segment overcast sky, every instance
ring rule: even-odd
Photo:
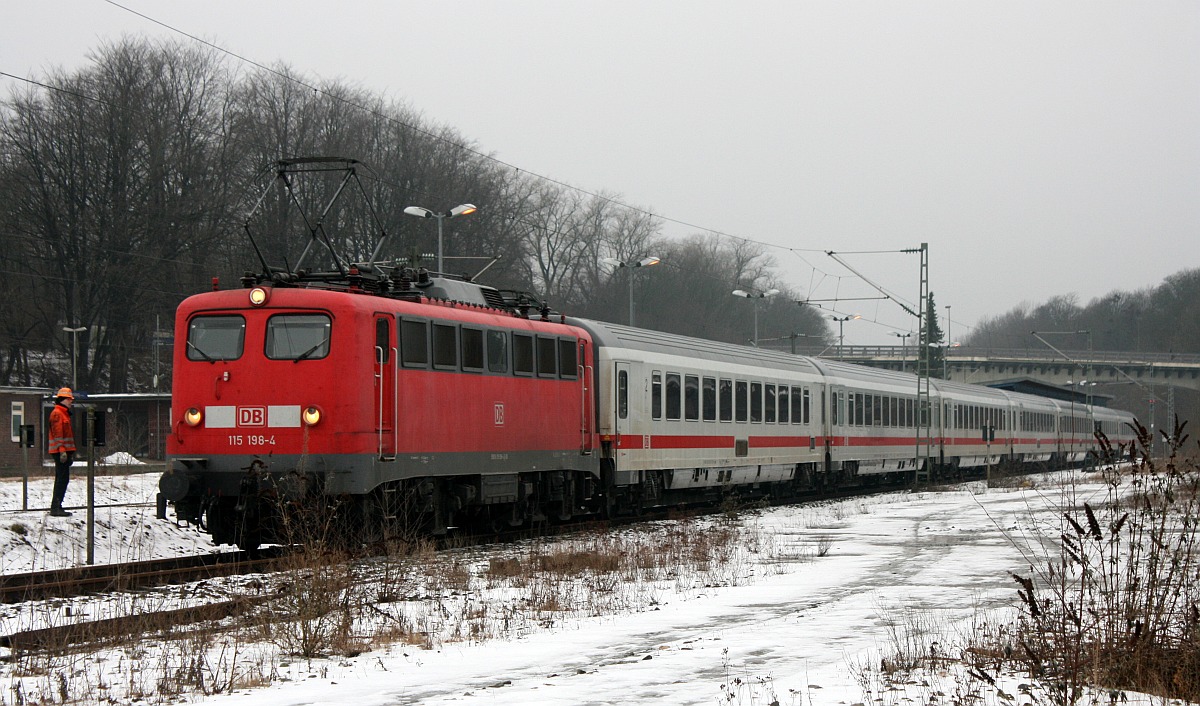
[[[1200,266],[1196,236],[1200,215],[1200,4],[1196,0],[1140,2],[1027,2],[851,0],[765,2],[686,0],[519,0],[343,2],[279,1],[7,0],[0,29],[0,71],[26,77],[84,64],[88,51],[123,34],[183,38],[136,12],[262,64],[284,61],[309,77],[342,80],[407,103],[433,121],[452,126],[503,161],[592,191],[607,190],[668,219],[666,234],[680,236],[707,229],[768,244],[784,280],[817,299],[867,297],[875,294],[824,252],[897,250],[929,243],[930,285],[942,315],[951,305],[951,337],[957,339],[982,318],[1059,294],[1077,294],[1081,303],[1108,292],[1155,286],[1175,271]],[[865,317],[845,325],[846,343],[898,343],[888,332],[915,329],[915,321],[889,301],[845,301],[824,306]],[[920,261],[914,254],[845,255],[847,263],[901,297],[917,299]],[[0,92],[7,94],[17,83],[3,77]]]

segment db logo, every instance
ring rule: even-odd
[[[237,407],[237,426],[242,427],[262,427],[266,426],[266,407]]]
[[[504,403],[494,403],[494,424],[497,426],[504,426]]]

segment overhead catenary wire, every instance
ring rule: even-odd
[[[837,280],[839,289],[842,278],[818,267],[801,253],[833,252],[824,249],[787,247],[766,241],[730,233],[626,203],[611,196],[574,185],[559,179],[525,169],[441,134],[353,101],[274,68],[113,0],[104,0],[107,4],[254,67],[309,90],[330,100],[340,103],[468,153],[479,159],[531,177],[660,221],[734,240],[792,253],[810,268],[809,294],[814,293],[830,279]],[[0,71],[0,75],[49,89],[62,90],[27,78]],[[911,308],[905,305],[908,300],[889,292],[888,297],[912,314]],[[840,263],[869,285],[878,289],[878,285],[844,263]],[[397,188],[401,187],[376,177],[379,182]]]

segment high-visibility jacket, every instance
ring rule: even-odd
[[[56,454],[64,451],[75,452],[76,448],[71,416],[69,411],[63,404],[56,404],[51,411],[49,421],[49,453]]]

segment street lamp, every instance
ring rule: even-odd
[[[1087,417],[1094,428],[1094,418],[1091,408],[1091,392],[1087,388],[1095,386],[1096,382],[1090,382],[1086,379],[1076,382],[1068,379],[1065,384],[1071,388],[1071,412],[1070,410],[1071,426],[1070,457],[1073,462],[1075,451],[1075,438],[1076,434],[1081,432],[1090,434],[1091,430],[1078,430],[1074,416],[1075,400],[1078,395],[1074,388],[1078,387],[1080,393],[1084,395],[1084,401]]]
[[[419,206],[409,206],[404,209],[404,213],[415,217],[428,218],[436,218],[438,226],[437,247],[437,270],[439,274],[444,273],[443,256],[443,223],[445,219],[474,213],[478,210],[476,206],[468,203],[459,205],[443,213],[438,213]]]
[[[636,262],[627,262],[612,258],[606,257],[601,261],[617,268],[635,268],[653,266],[661,263],[661,260],[657,257],[650,256],[642,259]],[[634,270],[630,269],[629,280],[629,326],[634,326]]]
[[[780,290],[776,289],[770,289],[756,294],[745,290],[737,289],[732,292],[732,295],[756,300],[754,303],[754,332],[753,343],[754,347],[758,347],[758,301],[779,294]]]
[[[839,324],[838,360],[842,360],[844,336],[844,324],[846,321],[860,319],[861,315],[848,315],[840,317],[835,315],[829,315],[831,319]]]
[[[72,389],[74,392],[77,388],[77,377],[76,373],[77,361],[77,335],[81,332],[86,331],[88,327],[63,327],[63,331],[72,334]]]
[[[912,332],[903,333],[897,332],[890,332],[890,335],[899,337],[902,341],[902,367],[901,372],[906,372],[907,352],[906,348],[907,344],[907,338],[913,336]]]

